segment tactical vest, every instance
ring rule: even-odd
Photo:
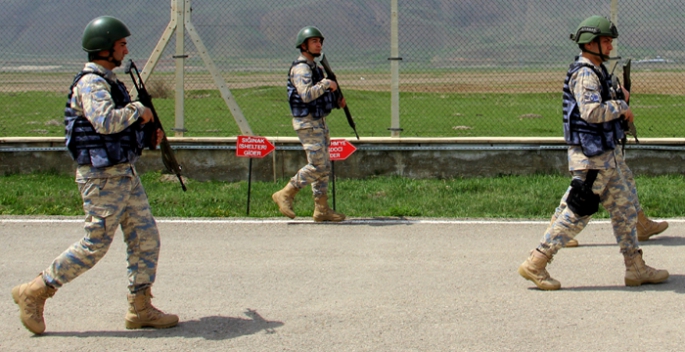
[[[291,74],[292,68],[299,64],[304,63],[308,65],[307,61],[303,60],[297,60],[292,63],[288,74],[287,87],[288,96],[291,112],[293,117],[303,117],[311,114],[314,119],[318,119],[326,116],[330,113],[334,106],[334,97],[332,92],[328,91],[318,98],[308,103],[303,102],[290,78]],[[312,70],[312,86],[324,79],[323,70],[316,65],[315,66]]]
[[[601,102],[603,103],[610,100],[609,91],[610,78],[604,66],[601,66],[601,72],[593,65],[586,63],[580,63],[576,61],[570,67],[564,82],[563,95],[563,117],[564,137],[567,144],[581,146],[585,156],[592,157],[614,149],[618,144],[619,140],[624,137],[624,133],[621,127],[619,119],[603,123],[589,123],[581,118],[577,102],[569,87],[569,82],[572,75],[582,67],[587,67],[593,70],[601,82]]]
[[[125,107],[131,100],[126,88],[122,82],[109,80],[101,73],[93,71],[82,71],[76,75],[69,91],[65,111],[65,143],[73,159],[80,165],[91,165],[97,168],[101,168],[134,161],[130,157],[142,155],[143,146],[143,132],[137,123],[115,134],[98,134],[88,119],[80,115],[70,106],[73,93],[73,89],[82,77],[87,74],[95,74],[103,78],[109,83],[112,97],[116,110]]]

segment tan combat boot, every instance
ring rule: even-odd
[[[344,214],[336,212],[328,207],[328,199],[327,195],[323,195],[315,198],[315,209],[313,215],[314,221],[318,222],[325,221],[329,221],[338,222],[343,220],[347,217]]]
[[[566,244],[564,247],[567,248],[577,247],[579,246],[579,242],[578,241],[574,239],[570,239]]]
[[[167,314],[159,310],[151,304],[151,298],[153,298],[150,287],[140,292],[128,295],[129,308],[125,318],[125,327],[128,329],[137,329],[145,327],[160,328],[169,328],[177,325],[179,319],[177,315]]]
[[[522,277],[535,283],[538,288],[542,290],[558,290],[561,286],[560,282],[550,277],[550,276],[546,269],[546,264],[552,260],[545,255],[545,254],[535,249],[531,251],[531,256],[518,267],[518,272]]]
[[[647,218],[641,209],[638,213],[638,220],[636,225],[638,241],[647,241],[650,237],[658,234],[666,230],[669,226],[666,221],[658,222],[653,221]]]
[[[27,329],[35,334],[42,334],[46,328],[43,316],[44,306],[46,299],[52,297],[56,293],[57,289],[51,287],[46,285],[41,274],[30,282],[22,284],[13,288],[11,292],[14,302],[20,306],[20,318],[23,324]]]
[[[639,286],[644,283],[651,283],[653,284],[662,282],[668,279],[669,275],[668,271],[655,269],[646,265],[642,257],[642,251],[641,249],[632,255],[624,255],[624,260],[626,268],[625,279],[625,286]]]
[[[279,206],[279,211],[284,215],[292,219],[296,217],[293,208],[293,203],[295,195],[299,192],[299,189],[295,187],[289,182],[283,189],[273,194],[272,197],[273,201]]]

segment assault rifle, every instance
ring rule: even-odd
[[[159,118],[152,103],[152,98],[145,86],[138,70],[132,59],[125,64],[124,72],[130,75],[134,85],[138,93],[139,100],[143,105],[151,110],[153,115],[153,121],[149,122],[143,127],[145,131],[145,135],[150,137],[152,141],[149,148],[151,150],[155,150],[157,146],[154,142],[156,139],[156,132],[158,128],[163,131],[162,139],[159,145],[161,151],[163,163],[167,170],[175,174],[180,182],[183,191],[187,190],[181,176],[181,168],[174,155]],[[133,72],[135,70],[135,77]]]
[[[630,76],[631,64],[631,59],[627,59],[629,60],[623,65],[623,85],[621,89],[619,89],[620,83],[616,77],[612,75],[612,85],[615,90],[617,94],[617,99],[625,99],[625,94],[622,89],[624,89],[629,92],[631,91],[631,80]],[[635,128],[634,122],[630,122],[626,120],[622,117],[621,124],[626,135],[629,135],[634,137],[636,143],[639,144],[640,143],[637,137],[636,126]],[[621,142],[625,145],[626,140],[625,139]]]
[[[336,76],[332,70],[326,58],[325,54],[323,54],[320,61],[326,73],[326,78],[337,83],[338,87],[334,93],[337,100],[339,101],[343,99],[343,95],[341,91],[340,86],[337,81]],[[343,108],[349,125],[353,130],[358,141],[360,139],[356,130],[356,125],[353,119],[349,110],[347,105]]]

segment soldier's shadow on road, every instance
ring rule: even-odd
[[[409,225],[414,225],[416,221],[401,216],[399,217],[379,217],[354,219],[354,218],[345,220],[340,222],[323,222],[301,221],[288,221],[286,225],[302,225],[325,226],[386,226]]]
[[[630,287],[622,285],[612,286],[585,286],[563,287],[560,289],[567,291],[616,291],[639,292],[668,291],[672,291],[676,293],[685,294],[685,275],[675,274],[671,274],[666,282],[655,284],[647,284],[634,287]]]
[[[656,236],[649,240],[645,241],[639,243],[640,247],[663,246],[685,246],[685,237],[673,236]],[[579,247],[606,247],[617,246],[616,242],[596,243],[583,243],[581,238]]]
[[[658,235],[660,236],[652,237],[649,241],[640,242],[640,247],[653,246],[685,246],[685,237],[675,236],[664,236]]]
[[[260,316],[255,310],[248,309],[244,314],[249,318],[217,316],[213,316],[203,317],[198,320],[181,321],[178,326],[167,329],[150,329],[119,331],[93,331],[71,332],[47,332],[40,336],[53,336],[80,337],[84,338],[95,337],[151,338],[179,337],[188,338],[203,338],[207,340],[224,340],[263,332],[267,334],[272,334],[276,332],[275,329],[284,325],[284,323],[277,321],[269,321]]]

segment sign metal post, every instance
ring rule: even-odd
[[[344,139],[332,139],[330,142],[329,151],[329,155],[331,162],[332,201],[333,205],[333,209],[336,210],[336,197],[335,178],[336,180],[335,171],[335,161],[341,161],[346,159],[352,154],[356,151],[356,147]]]
[[[269,142],[266,138],[258,136],[241,136],[243,135],[237,137],[236,146],[236,156],[238,157],[249,158],[247,206],[246,213],[249,217],[250,208],[251,188],[252,164],[252,159],[257,158],[263,158],[275,150],[275,146]]]

